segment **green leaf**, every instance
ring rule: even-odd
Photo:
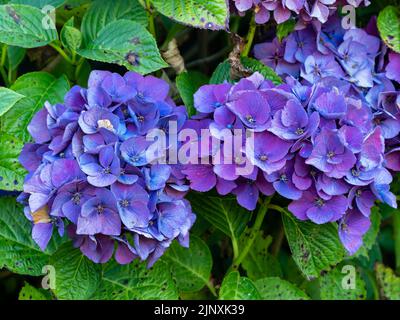
[[[25,57],[26,51],[26,49],[24,48],[19,47],[15,46],[8,46],[7,49],[7,68],[10,70],[16,70]]]
[[[211,223],[211,224],[236,241],[238,241],[240,236],[244,230],[251,217],[251,213],[244,208],[239,206],[235,198],[229,196],[225,197],[215,196],[210,196],[203,194],[197,194],[193,193],[188,195],[194,212],[201,216]]]
[[[253,280],[264,278],[264,277],[281,276],[282,274],[279,263],[276,258],[269,253],[268,249],[272,241],[272,236],[263,237],[263,231],[259,231],[252,247],[241,264],[241,265],[246,272],[248,277]],[[241,242],[240,247],[244,245]]]
[[[104,267],[102,280],[99,287],[91,298],[99,300],[167,300],[178,299],[178,292],[169,270],[169,266],[163,261],[158,261],[152,268],[148,269],[145,263],[141,262],[136,259],[132,263],[125,265],[120,265],[114,261],[107,263]]]
[[[212,84],[220,84],[224,82],[225,81],[229,81],[230,79],[230,65],[228,61],[224,61],[224,62],[219,63],[217,67],[214,71],[210,79],[209,83]]]
[[[87,47],[78,51],[79,54],[86,58],[103,62],[114,63],[125,66],[130,70],[145,74],[155,71],[168,66],[161,57],[155,40],[145,27],[135,22],[126,20],[118,20],[109,24],[100,31],[95,39],[87,45]]]
[[[60,36],[63,46],[71,50],[71,51],[75,52],[80,48],[82,41],[82,35],[80,31],[73,26],[73,18],[71,18],[62,28]]]
[[[228,274],[224,279],[221,286],[219,294],[219,300],[257,300],[261,299],[261,296],[253,282],[249,279],[245,277],[240,276],[239,272],[235,271]]]
[[[393,50],[400,53],[400,9],[394,6],[389,6],[380,12],[377,20],[377,24],[381,37],[387,46]]]
[[[8,2],[11,4],[20,4],[32,6],[40,9],[44,8],[47,5],[51,6],[55,8],[59,7],[66,1],[64,0],[12,0]]]
[[[63,299],[67,300],[74,299],[84,300],[89,298],[94,294],[100,283],[102,269],[100,264],[96,264],[83,255],[80,250],[73,247],[71,241],[64,244],[51,256],[50,263],[55,268],[56,284],[54,292],[58,299]]]
[[[16,102],[17,102],[24,97],[24,96],[12,90],[8,89],[4,87],[0,87],[0,116],[1,116],[14,106]]]
[[[367,258],[369,257],[369,252],[370,250],[376,242],[380,227],[381,221],[381,217],[380,212],[378,207],[373,207],[371,211],[371,215],[370,218],[371,222],[371,226],[367,233],[363,236],[363,244],[362,246],[353,257],[365,256],[363,257]]]
[[[376,264],[376,275],[377,279],[381,292],[382,298],[390,300],[400,300],[400,278],[395,275],[392,269],[386,267],[382,264]]]
[[[18,158],[20,154],[24,144],[23,142],[13,136],[7,134],[0,131],[0,190],[17,191],[21,191],[23,188],[23,182],[26,174],[26,170],[20,165]]]
[[[278,277],[267,277],[262,279],[255,281],[255,285],[261,296],[263,300],[309,300],[309,298],[304,292],[294,285],[289,282]]]
[[[328,270],[333,266],[339,263],[344,257],[344,249],[338,237],[337,225],[331,223],[320,225],[309,222],[301,221],[297,219],[290,213],[282,214],[282,218],[287,239],[294,259],[299,268],[308,279],[319,277],[320,273]]]
[[[47,15],[37,8],[25,5],[8,5],[0,5],[0,41],[7,44],[27,48],[31,48],[43,46],[57,39],[57,30],[50,28],[44,28],[42,23],[50,19]]]
[[[182,99],[185,105],[189,115],[190,116],[195,115],[196,111],[194,107],[193,95],[200,87],[208,82],[208,78],[203,74],[199,72],[193,71],[184,72],[176,77],[176,85]]]
[[[271,68],[263,64],[259,61],[251,58],[245,57],[241,57],[241,62],[244,67],[249,71],[255,73],[253,72],[258,72],[263,75],[266,79],[271,80],[275,84],[281,84],[282,80]],[[217,84],[225,82],[223,81],[234,82],[231,78],[230,71],[230,65],[228,61],[224,61],[218,65],[212,76],[210,80],[210,84]]]
[[[84,14],[86,13],[92,2],[91,0],[66,0],[63,6],[62,6],[56,10],[57,25],[64,25],[67,21],[73,17],[78,26],[81,24]]]
[[[20,94],[26,96],[20,100],[6,113],[0,118],[0,130],[9,134],[25,142],[31,139],[26,128],[37,111],[39,111],[44,105],[45,101],[48,101],[53,104],[62,102],[66,93],[69,89],[69,84],[67,78],[64,76],[57,78],[45,72],[32,72],[19,77],[11,88],[13,90]]]
[[[201,290],[209,281],[212,265],[212,259],[210,251],[207,245],[199,238],[192,235],[190,238],[190,244],[189,248],[184,248],[175,241],[167,251],[164,257],[169,263],[171,270],[179,291],[188,292],[193,292]]]
[[[152,2],[157,11],[172,19],[184,24],[196,27],[217,30],[224,29],[228,29],[229,17],[229,9],[227,1],[223,0],[215,0],[211,1],[205,0],[171,0],[167,1],[163,0],[152,0]]]
[[[95,0],[87,11],[82,21],[81,30],[83,35],[84,43],[89,44],[97,39],[100,31],[109,24],[115,21],[123,19],[133,21],[138,23],[145,27],[147,26],[147,15],[145,10],[137,0],[115,0],[111,1]]]
[[[19,300],[51,300],[51,296],[49,292],[44,290],[45,289],[36,288],[32,286],[28,283],[26,282],[24,286],[22,288],[19,294]]]
[[[297,22],[293,19],[290,19],[285,22],[277,25],[277,30],[276,34],[280,42],[286,37],[294,30],[296,23]]]
[[[320,296],[322,300],[365,300],[367,295],[365,283],[361,276],[356,267],[349,263],[344,263],[325,274],[319,279],[320,287]],[[353,281],[352,276],[355,276],[354,283],[347,283],[347,280]],[[350,271],[342,268],[349,265]],[[349,286],[350,284],[354,284],[354,287]]]
[[[247,69],[252,71],[253,72],[258,72],[262,74],[265,78],[266,79],[270,80],[275,84],[280,84],[282,83],[282,79],[269,67],[263,64],[259,61],[248,57],[241,57],[241,61],[243,66]]]
[[[0,197],[0,268],[5,267],[11,271],[16,273],[37,276],[42,275],[42,268],[47,265],[51,254],[55,252],[57,248],[63,240],[58,237],[55,233],[46,250],[43,253],[31,237],[31,222],[24,216],[23,209],[16,201],[15,198],[7,197]]]

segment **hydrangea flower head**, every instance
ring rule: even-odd
[[[153,159],[145,156],[153,142],[146,139],[146,134],[153,129],[164,129],[169,119],[178,119],[180,128],[188,117],[181,107],[177,107],[168,96],[169,87],[166,82],[151,76],[144,76],[131,72],[121,75],[104,71],[92,71],[87,89],[75,86],[67,93],[63,104],[51,105],[47,103],[33,118],[28,128],[35,142],[26,144],[20,156],[20,162],[29,171],[24,184],[24,191],[19,198],[24,204],[27,215],[33,224],[32,235],[42,250],[46,249],[55,225],[63,235],[64,225],[68,225],[68,235],[86,256],[95,262],[104,263],[112,257],[116,243],[115,259],[120,263],[128,263],[137,258],[148,261],[150,267],[176,238],[183,245],[188,247],[189,231],[195,220],[190,205],[183,198],[188,189],[183,178],[172,165],[151,163]]]
[[[375,201],[380,200],[396,208],[395,196],[390,191],[392,176],[389,169],[400,168],[396,161],[400,163],[398,148],[387,154],[393,142],[385,138],[384,123],[377,121],[385,112],[374,107],[365,99],[364,92],[355,90],[345,77],[337,78],[321,70],[317,77],[298,79],[287,77],[284,84],[276,86],[256,73],[232,85],[213,85],[212,91],[201,87],[195,97],[195,105],[199,113],[197,121],[207,123],[212,133],[218,129],[246,131],[246,139],[240,138],[239,148],[231,153],[231,163],[225,160],[201,165],[188,165],[183,171],[193,189],[203,192],[215,188],[220,195],[231,193],[236,196],[238,204],[249,210],[255,210],[260,193],[268,196],[277,193],[290,201],[288,208],[299,220],[309,220],[317,224],[336,222],[339,226],[339,236],[347,250],[352,254],[362,245],[362,238],[369,226],[369,216]],[[224,89],[224,97],[222,102],[228,125],[224,127],[217,108],[210,108],[202,104],[213,98],[218,86]],[[229,140],[218,131],[214,136],[220,143],[221,152],[207,155],[213,160],[226,153]],[[328,68],[342,68],[332,56],[324,66]],[[250,163],[253,167],[241,173],[244,163]],[[321,52],[316,57],[322,61],[326,58]],[[394,113],[398,109],[389,107]],[[304,57],[306,66],[308,57]]]

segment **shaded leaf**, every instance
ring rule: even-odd
[[[266,277],[281,276],[282,274],[279,263],[275,257],[271,255],[268,251],[270,245],[272,241],[272,237],[270,236],[264,237],[262,231],[259,231],[252,247],[241,264],[247,275],[250,279],[255,280]],[[247,237],[242,237],[241,239],[247,239]],[[240,243],[240,247],[245,244]]]
[[[235,198],[231,197],[210,196],[203,194],[197,194],[191,193],[189,197],[193,210],[196,214],[200,215],[212,224],[212,225],[220,230],[231,238],[237,241],[244,230],[251,217],[251,213],[244,208],[239,206]]]
[[[297,287],[289,282],[278,277],[267,277],[255,281],[255,285],[261,296],[262,300],[308,300],[309,298],[306,293],[305,293]]]
[[[84,300],[90,298],[94,293],[98,287],[100,282],[102,269],[100,264],[96,264],[83,255],[80,250],[73,247],[71,242],[67,242],[60,247],[51,257],[50,264],[55,268],[56,284],[54,292],[58,299],[75,299]]]
[[[26,53],[26,49],[24,48],[19,47],[15,46],[7,46],[7,68],[10,70],[16,70],[24,58]]]
[[[80,31],[73,26],[73,18],[71,18],[62,28],[60,36],[63,46],[69,49],[74,52],[78,49],[80,48],[82,41],[82,35]]]
[[[155,71],[168,66],[161,57],[155,40],[145,27],[136,22],[125,20],[119,20],[111,23],[106,26],[98,33],[96,38],[83,49],[78,50],[79,54],[88,59],[111,63],[115,63],[126,67],[130,70],[145,74]]]
[[[27,172],[20,164],[18,160],[19,155],[23,147],[24,143],[18,139],[13,136],[7,134],[0,131],[0,190],[15,191],[19,191],[23,189],[23,184],[25,176]]]
[[[229,17],[229,9],[227,1],[223,0],[215,0],[211,1],[205,0],[171,0],[167,1],[161,0],[152,0],[152,2],[157,11],[172,19],[185,24],[196,27],[216,30],[223,29],[228,29]]]
[[[367,292],[365,283],[361,276],[356,267],[349,263],[349,264],[344,263],[330,271],[322,276],[319,280],[320,284],[320,296],[322,300],[365,300]]]
[[[382,264],[376,264],[376,275],[379,286],[381,291],[381,295],[384,299],[393,300],[400,300],[400,278],[395,275],[392,269],[386,267]]]
[[[92,297],[92,299],[105,300],[161,300],[168,299],[170,300],[178,298],[178,293],[167,264],[162,261],[158,261],[152,268],[147,269],[145,262],[135,260],[127,265],[120,265],[114,261],[107,263],[103,268],[103,276],[99,287]]]
[[[51,28],[43,27],[42,22],[47,21],[46,19],[51,19],[39,9],[35,7],[24,5],[15,4],[15,5],[8,4],[6,5],[0,5],[0,41],[9,45],[18,46],[25,48],[31,48],[43,46],[57,39],[57,31]]]
[[[58,235],[54,234],[45,252],[43,253],[31,237],[31,223],[24,215],[22,206],[17,203],[15,198],[7,197],[0,197],[0,267],[5,267],[11,271],[16,273],[37,276],[42,275],[42,268],[47,265],[51,254],[55,252],[57,248],[63,240],[58,237]]]
[[[17,102],[24,97],[24,96],[12,90],[8,89],[4,87],[0,87],[0,116],[1,116],[14,106],[16,102]]]
[[[190,116],[195,115],[196,111],[194,107],[193,95],[200,87],[208,82],[208,78],[203,74],[199,72],[193,71],[185,72],[179,74],[176,78],[176,85],[182,99],[185,105],[189,115]]]
[[[13,90],[25,96],[14,105],[15,106],[0,118],[0,130],[16,137],[25,142],[29,140],[30,138],[27,127],[35,113],[41,109],[44,105],[45,101],[48,101],[53,104],[62,102],[65,95],[69,89],[69,83],[66,77],[64,76],[57,78],[45,72],[31,72],[33,73],[28,73],[18,78],[11,88]]]
[[[282,217],[286,236],[294,259],[299,268],[308,279],[319,277],[321,271],[327,271],[333,266],[339,263],[344,257],[344,250],[338,236],[337,224],[330,223],[319,225],[306,221],[301,221],[297,219],[290,213],[285,213]]]
[[[47,5],[51,6],[55,8],[59,7],[66,1],[64,0],[12,0],[8,2],[14,4],[22,4],[32,6],[41,9],[45,7]]]
[[[275,84],[281,84],[282,80],[270,67],[266,66],[259,61],[251,58],[245,57],[241,57],[241,62],[244,67],[251,72],[258,72],[263,75],[266,79],[270,80]],[[218,65],[211,77],[210,84],[217,84],[222,83],[226,81],[233,82],[231,78],[230,71],[230,64],[227,60]]]
[[[258,291],[253,282],[249,279],[245,277],[240,276],[239,272],[235,271],[228,274],[224,279],[221,286],[219,294],[219,300],[257,300],[262,299]]]
[[[400,53],[400,8],[393,6],[389,6],[380,12],[377,20],[377,24],[381,37],[387,46],[393,50]]]
[[[295,28],[296,22],[294,19],[290,19],[282,23],[277,25],[277,30],[276,34],[280,42],[291,33]]]
[[[164,257],[168,262],[179,291],[190,292],[199,291],[208,283],[211,273],[212,263],[212,259],[210,251],[207,245],[199,238],[192,235],[190,238],[190,244],[189,248],[184,248],[175,241],[167,251]]]
[[[39,288],[32,287],[29,283],[25,283],[25,284],[20,291],[18,299],[21,300],[51,300],[51,294],[47,291],[43,289]]]
[[[137,0],[115,0],[111,1],[95,0],[90,6],[83,18],[81,29],[83,35],[84,43],[88,44],[97,39],[100,31],[109,24],[115,21],[123,19],[137,22],[143,26],[147,26],[147,13]]]

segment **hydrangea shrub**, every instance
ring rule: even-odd
[[[324,300],[399,299],[400,241],[400,216],[397,207],[400,164],[400,51],[399,47],[400,3],[396,0],[373,1],[355,0],[207,0],[25,1],[2,1],[0,12],[0,297],[39,300],[66,299],[94,300],[201,299],[319,299]],[[347,272],[354,274],[354,289],[348,290]]]

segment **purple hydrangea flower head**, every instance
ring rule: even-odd
[[[234,83],[224,94],[225,105],[218,108],[208,108],[207,113],[201,112],[190,121],[208,121],[210,130],[221,144],[222,154],[228,155],[223,147],[230,141],[220,133],[226,129],[247,131],[247,138],[242,140],[240,151],[244,152],[243,162],[248,161],[256,168],[245,174],[239,172],[240,166],[234,161],[240,153],[230,152],[232,162],[213,162],[206,164],[187,166],[183,171],[190,183],[191,188],[201,192],[208,191],[215,187],[219,195],[235,194],[239,206],[255,211],[260,194],[269,195],[276,193],[291,201],[288,208],[298,219],[311,221],[317,224],[339,222],[342,242],[349,252],[354,253],[349,246],[348,237],[356,235],[361,239],[364,232],[350,231],[349,236],[344,235],[345,221],[352,221],[355,212],[360,213],[368,220],[374,201],[379,200],[396,208],[395,196],[389,189],[393,179],[389,170],[400,170],[400,153],[396,137],[397,131],[391,126],[393,133],[389,132],[389,119],[396,121],[400,110],[397,104],[398,96],[393,85],[389,84],[373,87],[374,93],[365,85],[352,79],[349,71],[343,67],[343,55],[335,48],[350,39],[363,46],[376,46],[374,38],[362,39],[364,34],[355,32],[351,36],[342,30],[327,30],[320,26],[320,36],[325,38],[305,59],[302,73],[286,78],[285,83],[277,86],[267,82],[258,73]],[[374,48],[364,49],[366,62],[371,71],[371,57],[376,53]],[[293,55],[296,61],[287,63],[298,64],[302,54],[295,51],[300,49],[295,47]],[[196,109],[204,111],[208,107],[200,102]],[[218,154],[208,153],[207,158],[214,161]],[[332,34],[336,37],[326,44]],[[312,33],[312,29],[308,26],[307,33]],[[220,85],[212,85],[214,91]]]
[[[159,157],[154,151],[167,155],[168,143],[160,150],[154,140],[147,140],[147,133],[154,131],[169,133],[169,121],[175,122],[179,134],[187,120],[186,108],[176,105],[169,96],[169,85],[164,81],[151,76],[143,76],[130,71],[123,76],[106,71],[94,71],[90,74],[87,89],[75,86],[66,94],[64,103],[52,105],[48,103],[34,116],[28,128],[35,142],[26,144],[20,157],[20,162],[29,172],[24,185],[24,192],[18,199],[25,206],[24,213],[32,223],[32,236],[42,250],[46,248],[55,227],[63,235],[64,223],[68,224],[68,234],[75,246],[80,248],[81,252],[96,263],[106,263],[112,256],[116,247],[115,258],[118,263],[125,264],[135,259],[147,260],[149,266],[153,265],[169,246],[175,238],[184,246],[189,246],[189,231],[196,218],[184,197],[189,187],[184,174],[179,172],[178,165],[156,164]]]

